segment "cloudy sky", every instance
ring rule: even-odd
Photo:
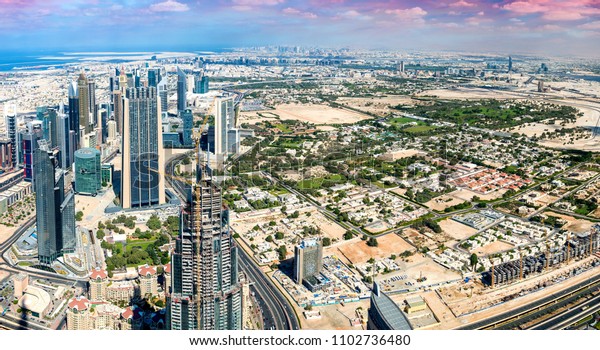
[[[0,0],[0,50],[98,50],[198,50],[240,46],[267,45],[271,44],[411,50],[442,50],[487,51],[517,53],[547,53],[561,55],[593,56],[600,54],[600,0],[374,0],[139,0]]]

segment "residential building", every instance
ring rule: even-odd
[[[146,265],[138,267],[138,271],[140,286],[140,296],[144,298],[158,295],[158,285],[157,272],[155,267]]]

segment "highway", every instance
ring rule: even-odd
[[[540,330],[555,330],[567,328],[572,324],[600,310],[600,295],[598,295],[574,307],[569,308],[567,311],[543,321],[527,329]]]
[[[254,296],[262,310],[264,329],[291,330],[295,330],[300,329],[300,325],[293,308],[288,301],[256,264],[252,259],[243,249],[239,248],[239,257],[238,261],[240,269],[245,273],[250,281],[255,283],[250,285],[250,290],[254,292]],[[183,154],[174,157],[167,161],[165,168],[166,181],[169,187],[173,189],[180,198],[183,203],[187,202],[187,193],[189,189],[188,185],[184,182],[179,180],[174,174],[175,166],[187,155]]]
[[[569,298],[571,303],[576,300],[581,296],[585,294],[591,294],[592,292],[600,290],[600,275],[596,275],[588,280],[572,286],[566,289],[552,294],[537,300],[531,303],[481,321],[475,322],[457,329],[471,330],[474,329],[496,329],[501,327],[505,329],[509,329],[520,324],[528,322],[527,318],[531,321],[543,314],[548,313],[548,310],[540,311],[551,306],[556,306],[561,302],[565,302],[565,306]],[[530,314],[537,313],[534,315]]]

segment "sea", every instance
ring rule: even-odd
[[[156,54],[159,54],[163,51],[158,51],[154,52],[150,51],[144,52],[139,51],[133,52],[51,52],[47,51],[41,52],[4,52],[0,51],[0,72],[27,70],[44,70],[52,68],[60,68],[66,65],[88,62],[91,62],[93,58],[103,58],[97,61],[108,63],[121,63],[140,59],[140,56],[144,55],[149,57]],[[181,51],[188,53],[208,54],[216,52],[224,52],[229,50],[223,49],[218,49],[207,51]],[[127,59],[129,55],[132,59]]]

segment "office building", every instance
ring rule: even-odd
[[[77,88],[79,100],[79,127],[81,133],[81,128],[83,128],[84,134],[89,134],[92,130],[91,122],[92,112],[90,109],[91,102],[90,99],[90,84],[87,78],[82,71],[77,81]],[[79,135],[80,139],[82,135]]]
[[[207,76],[203,75],[197,75],[195,79],[194,93],[201,94],[205,94],[209,92],[209,79]]]
[[[513,69],[513,63],[512,58],[513,57],[509,56],[508,61],[508,72],[511,72]]]
[[[33,169],[33,156],[35,151],[38,147],[38,141],[43,139],[42,121],[32,121],[27,124],[26,130],[21,131],[19,134],[21,149],[21,157],[20,163],[22,163],[24,168],[24,176],[25,181],[33,182],[35,175]]]
[[[92,148],[81,148],[75,152],[75,192],[81,194],[96,195],[101,188],[102,179],[101,178],[101,154],[99,150]]]
[[[161,69],[159,68],[153,68],[148,70],[148,87],[157,87],[158,83],[162,80],[161,73]]]
[[[123,118],[124,114],[123,103],[123,95],[121,91],[115,91],[113,94],[114,107],[113,118],[116,124],[116,129],[120,136],[121,134],[122,136],[123,128]]]
[[[13,150],[12,141],[7,138],[0,138],[0,170],[7,171],[13,168],[12,157]]]
[[[6,136],[8,137],[12,144],[11,153],[11,163],[14,168],[18,165],[17,154],[17,114],[16,105],[12,104],[6,104],[4,107],[5,124],[7,132]]]
[[[412,330],[412,327],[409,322],[407,317],[396,303],[379,288],[378,284],[374,283],[370,301],[370,306],[368,310],[368,317],[367,330]]]
[[[164,114],[168,111],[168,92],[169,94],[168,85],[168,81],[166,76],[162,78],[162,80],[157,84],[158,95],[161,102],[161,109]]]
[[[187,106],[187,76],[178,66],[177,69],[177,111],[184,111]]]
[[[107,123],[107,140],[115,140],[117,137],[117,125],[115,121],[113,120],[109,120]]]
[[[56,146],[60,151],[60,167],[65,170],[71,167],[73,160],[74,151],[72,146],[71,139],[71,133],[68,114],[66,114],[64,110],[64,106],[60,105],[56,118],[56,127],[51,129],[57,129],[53,133],[56,137]]]
[[[95,126],[99,124],[98,117],[98,107],[96,103],[96,86],[94,81],[89,79],[88,83],[89,89],[88,88],[89,96],[89,103],[90,119],[89,117],[90,126],[91,130],[93,130]]]
[[[122,141],[122,150],[129,150],[123,152],[122,159],[121,191],[120,195],[122,208],[138,208],[161,204],[165,204],[164,161],[163,143],[161,130],[162,124],[160,101],[157,96],[156,88],[151,87],[147,88],[128,88],[124,100],[124,117]]]
[[[183,124],[182,133],[182,145],[186,147],[192,147],[193,145],[192,135],[193,129],[193,114],[191,109],[187,109],[184,111],[180,112],[180,116],[182,120]]]
[[[216,99],[215,106],[215,144],[214,153],[217,158],[217,164],[222,164],[227,159],[230,147],[229,146],[229,130],[235,128],[235,112],[234,99],[233,95],[228,97],[220,97]]]
[[[33,169],[35,173],[34,189],[36,194],[36,217],[38,248],[38,258],[41,264],[51,265],[58,257],[74,252],[76,247],[75,222],[75,205],[73,191],[65,193],[64,178],[64,172],[57,169],[58,163],[55,152],[50,150],[46,141],[42,139],[34,153]]]
[[[294,275],[296,283],[301,284],[304,279],[318,275],[322,271],[323,258],[322,245],[320,240],[317,239],[303,240],[299,245],[295,246],[294,259]]]
[[[69,126],[69,130],[75,133],[75,141],[72,145],[73,152],[79,148],[79,120],[80,122],[79,113],[79,101],[78,86],[76,82],[71,82],[69,85],[68,94]]]
[[[183,330],[232,330],[241,329],[242,314],[241,303],[241,290],[238,273],[237,258],[237,251],[229,230],[229,213],[223,207],[220,187],[212,182],[211,170],[201,161],[202,165],[197,167],[197,178],[192,187],[187,207],[182,211],[180,221],[180,232],[172,258],[171,292],[167,297],[168,316],[167,328]]]

